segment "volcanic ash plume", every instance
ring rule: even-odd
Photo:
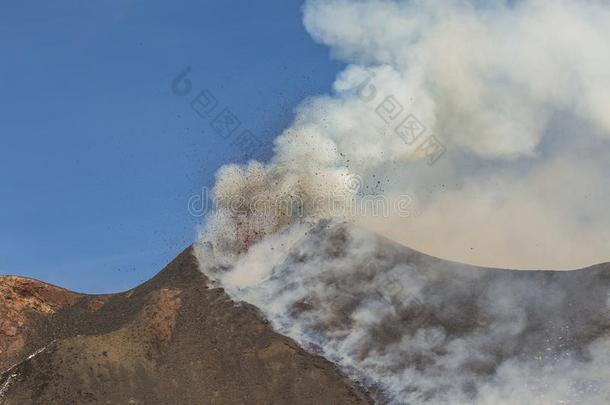
[[[406,403],[608,403],[608,311],[602,289],[608,290],[607,272],[572,276],[490,273],[440,262],[414,264],[391,251],[385,259],[367,244],[378,245],[348,224],[339,233],[319,231],[320,221],[334,230],[339,222],[351,222],[426,253],[466,263],[518,269],[571,269],[609,260],[610,144],[610,5],[603,0],[575,1],[566,0],[476,1],[308,0],[304,7],[304,24],[314,39],[330,47],[332,55],[348,64],[335,81],[332,94],[308,99],[297,109],[294,123],[275,140],[273,159],[221,168],[214,191],[216,206],[203,225],[197,250],[203,270],[238,300],[249,301],[263,310],[277,329],[340,363],[346,370],[377,391],[381,402]],[[409,293],[400,299],[386,289],[388,276]],[[573,291],[566,280],[597,288],[593,297],[584,290]],[[411,324],[414,315],[426,314],[427,323]],[[347,291],[336,288],[338,279],[348,284]]]
[[[218,209],[209,219],[203,239],[218,239],[229,253],[282,228],[305,219],[341,215],[411,247],[444,258],[481,265],[529,269],[572,269],[609,260],[610,218],[606,208],[610,199],[610,117],[610,54],[606,44],[610,34],[610,6],[605,1],[488,1],[310,1],[304,7],[305,26],[315,39],[330,46],[332,55],[349,63],[337,78],[332,95],[311,98],[299,106],[294,124],[275,140],[275,155],[270,162],[224,167],[218,174],[216,193]],[[362,193],[383,198],[390,210],[368,210],[354,218],[345,207]],[[402,204],[409,195],[409,215],[397,214],[396,205]]]

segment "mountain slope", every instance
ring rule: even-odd
[[[445,261],[407,248],[363,230],[340,224],[320,224],[286,251],[281,263],[271,266],[269,257],[252,252],[232,268],[217,266],[205,252],[198,254],[207,277],[201,273],[190,248],[150,281],[128,292],[103,296],[80,295],[30,280],[11,278],[0,279],[0,309],[8,307],[11,318],[3,319],[1,341],[13,344],[0,357],[4,364],[18,364],[0,374],[0,404],[81,404],[85,403],[182,404],[369,404],[371,395],[379,404],[454,404],[567,403],[610,404],[610,263],[570,272],[528,272],[483,268]],[[342,367],[344,372],[367,388],[365,393],[328,361],[310,353],[318,353]],[[269,249],[282,248],[282,239],[267,241]],[[208,276],[227,289],[208,288]],[[257,272],[259,264],[272,273]],[[233,284],[247,280],[251,287]]]
[[[72,306],[81,299],[81,295],[50,285],[33,280],[14,276],[2,276],[0,280],[0,370],[6,369],[18,359],[20,353],[25,352],[37,346],[35,333],[38,329],[34,325],[61,310]]]
[[[234,304],[221,289],[207,289],[205,277],[198,271],[196,260],[188,249],[152,279],[129,292],[105,296],[78,295],[33,281],[38,289],[50,289],[63,297],[52,311],[34,315],[31,322],[25,323],[20,335],[24,342],[21,350],[13,350],[11,356],[0,354],[0,359],[6,363],[10,360],[21,362],[3,373],[0,379],[0,401],[1,405],[102,403],[107,404],[362,404],[371,402],[358,387],[339,372],[332,363],[303,351],[291,340],[275,333],[252,306]],[[6,279],[0,282],[9,291]]]
[[[354,379],[364,384],[377,402],[384,404],[471,404],[580,403],[604,405],[610,403],[610,264],[602,264],[575,271],[516,271],[477,267],[434,258],[408,248],[349,224],[322,222],[299,239],[285,255],[278,255],[271,266],[272,251],[281,251],[288,242],[280,237],[270,238],[252,249],[231,268],[216,265],[206,268],[206,263],[213,262],[213,252],[202,245],[200,254],[204,272],[224,288],[234,300],[249,302],[260,310],[276,329],[312,352],[320,354],[339,365]]]

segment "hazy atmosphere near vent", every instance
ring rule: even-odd
[[[603,0],[314,0],[256,3],[189,0],[173,11],[158,3],[86,8],[64,2],[51,12],[54,27],[66,17],[75,33],[84,28],[58,11],[85,15],[108,29],[103,33],[91,25],[87,38],[60,46],[61,31],[48,39],[63,57],[41,56],[66,84],[54,91],[56,121],[27,114],[27,101],[39,103],[8,81],[3,85],[16,101],[7,103],[6,144],[17,153],[4,151],[9,198],[4,202],[6,253],[1,270],[0,290],[0,403],[359,404],[417,405],[609,404],[610,400],[610,128],[610,3]],[[42,50],[44,30],[31,29],[13,45],[4,40],[0,48],[13,58],[0,73],[24,80],[18,62],[36,60],[28,45]],[[38,213],[26,219],[36,183],[25,181],[47,166],[53,195],[47,210],[66,217],[62,226]],[[96,98],[73,92],[85,78],[81,65],[95,72],[88,86],[104,96]],[[35,129],[46,124],[67,131],[55,141],[41,140]],[[112,58],[121,54],[134,84],[128,85]],[[38,68],[31,68],[36,82],[48,75]],[[112,136],[97,135],[103,121]],[[61,106],[69,99],[78,115]],[[75,129],[89,128],[77,142]],[[12,21],[6,32],[22,33]],[[126,109],[138,115],[112,116]],[[74,84],[65,77],[73,68]]]
[[[270,190],[276,198],[292,192],[307,205],[318,196],[328,197],[344,185],[348,176],[358,176],[359,193],[381,195],[393,201],[409,195],[412,215],[368,211],[354,218],[373,230],[421,251],[453,260],[488,266],[530,269],[574,269],[609,260],[610,216],[605,213],[608,200],[608,140],[610,136],[609,53],[605,44],[610,36],[608,5],[602,2],[548,1],[497,2],[429,1],[400,2],[386,1],[308,1],[304,8],[304,25],[315,40],[329,46],[332,56],[348,63],[335,82],[330,94],[308,99],[299,108],[295,122],[276,139],[273,159],[265,166],[226,167],[218,173],[217,196],[222,204],[247,189],[248,199]],[[261,220],[261,231],[267,233],[284,224],[280,217]],[[325,207],[313,207],[314,215],[325,216]],[[231,225],[222,223],[221,232],[231,232]],[[258,222],[257,211],[247,218]]]

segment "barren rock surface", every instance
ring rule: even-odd
[[[28,337],[32,335],[34,326],[40,319],[50,316],[61,310],[70,307],[80,300],[82,296],[72,292],[34,280],[12,276],[1,276],[0,281],[0,370],[4,370],[16,361],[26,345]]]
[[[298,404],[370,404],[369,397],[331,363],[304,351],[291,340],[274,332],[254,307],[233,303],[221,289],[207,289],[207,280],[198,270],[196,261],[189,248],[150,281],[128,292],[106,296],[79,295],[35,281],[11,277],[0,278],[1,304],[4,311],[1,341],[5,348],[0,356],[3,373],[0,377],[0,405],[45,404]],[[12,363],[18,364],[7,370]]]

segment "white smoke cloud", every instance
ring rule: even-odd
[[[315,39],[329,46],[334,56],[350,63],[337,79],[332,95],[313,98],[300,105],[295,122],[275,142],[275,155],[271,162],[221,170],[217,190],[224,202],[247,195],[272,199],[292,196],[303,203],[304,215],[317,219],[328,215],[334,203],[327,198],[344,186],[347,176],[361,175],[369,189],[390,198],[410,194],[418,213],[408,218],[359,216],[360,223],[407,245],[440,257],[482,265],[528,269],[571,269],[609,260],[606,248],[610,242],[610,217],[599,207],[609,201],[607,174],[610,164],[610,54],[605,43],[610,36],[610,7],[606,1],[473,1],[310,0],[304,6],[304,24]],[[233,223],[222,202],[218,211],[222,232],[232,232],[230,245],[244,243],[234,236],[245,222],[254,227],[248,240],[257,239],[296,221],[289,210],[273,216],[252,212]],[[415,116],[448,150],[433,168],[422,163],[422,152],[417,147],[425,136],[410,144],[396,132],[407,115]],[[376,109],[390,97],[400,103],[400,114],[386,123]],[[327,203],[318,203],[321,195]]]
[[[454,144],[486,157],[514,158],[533,155],[554,112],[572,113],[603,130],[602,136],[610,135],[610,96],[607,91],[610,86],[610,78],[607,73],[610,57],[606,44],[609,32],[610,11],[606,1],[518,1],[512,6],[497,1],[487,6],[477,6],[465,1],[360,1],[338,0],[334,1],[309,1],[305,8],[305,25],[314,38],[330,46],[336,55],[357,65],[391,67],[401,84],[385,89],[390,93],[427,98],[436,129]]]
[[[383,248],[368,234],[348,225],[330,234],[313,226],[325,218],[352,222],[431,255],[471,264],[520,269],[571,269],[608,261],[610,241],[610,176],[610,53],[606,44],[610,34],[610,5],[607,1],[537,0],[507,1],[449,0],[306,0],[303,21],[314,39],[329,46],[333,56],[349,63],[334,84],[332,94],[306,100],[297,110],[295,122],[276,139],[272,161],[221,168],[214,191],[217,205],[202,227],[197,253],[204,271],[235,298],[257,305],[280,331],[337,363],[373,390],[379,402],[471,404],[574,403],[606,404],[610,400],[608,348],[607,276],[596,272],[555,275],[493,272],[434,260],[396,248]],[[351,207],[369,192],[395,202],[409,195],[411,215],[351,214]],[[431,139],[443,143],[432,160],[424,146]],[[426,128],[413,134],[413,122]]]
[[[336,116],[355,124],[350,129],[329,134],[346,154],[355,158],[352,167],[364,173],[370,171],[389,178],[387,194],[408,189],[419,203],[420,215],[406,220],[366,218],[363,223],[403,243],[435,255],[476,264],[502,267],[571,269],[610,259],[606,247],[610,241],[610,217],[598,208],[609,200],[607,183],[610,124],[610,53],[605,44],[610,36],[610,5],[604,1],[519,1],[513,2],[419,1],[307,1],[304,23],[315,39],[330,46],[334,55],[351,63],[334,86],[347,109],[340,114],[329,112],[328,122]],[[390,131],[384,137],[370,127],[379,121],[348,104],[354,100],[341,91],[356,87],[366,75],[375,75],[374,85],[379,96],[394,95],[445,143],[449,151],[444,161],[425,174],[408,160],[409,149],[396,143],[397,137]],[[582,218],[596,218],[594,225]]]
[[[260,308],[276,330],[294,339],[304,347],[333,361],[368,388],[378,403],[401,404],[606,404],[610,399],[610,322],[608,302],[610,279],[607,267],[577,272],[529,272],[492,270],[447,262],[420,254],[351,226],[323,223],[312,229],[303,227],[287,236],[279,234],[266,238],[236,262],[231,271],[216,271],[212,254],[199,252],[203,270],[235,299],[246,301]],[[286,243],[293,247],[288,251],[281,245]]]

